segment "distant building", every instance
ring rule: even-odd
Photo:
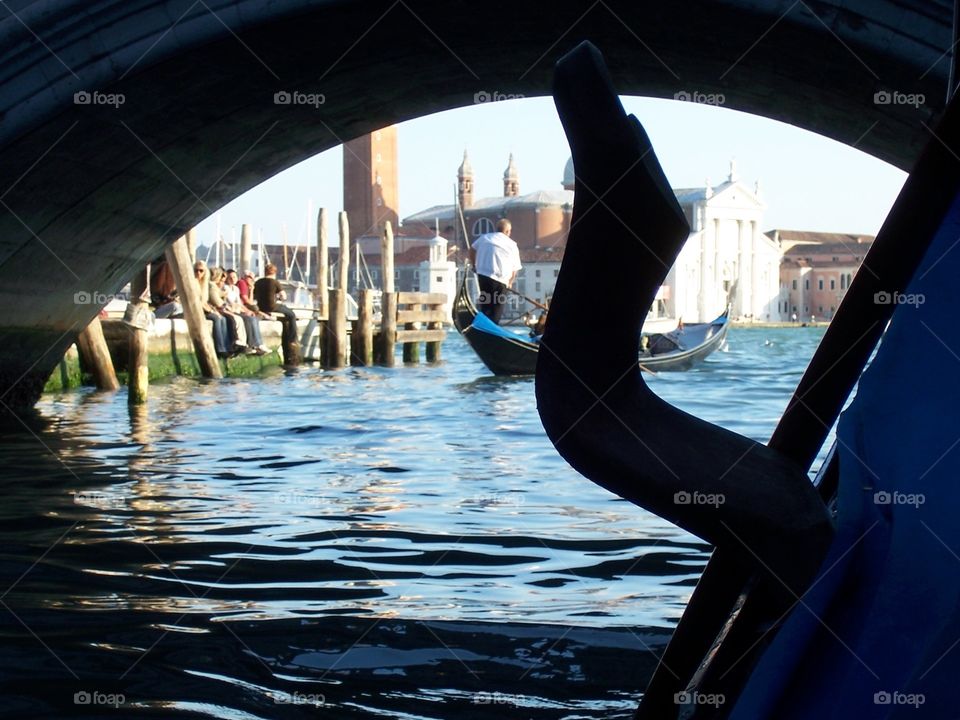
[[[495,224],[501,218],[508,218],[512,225],[512,237],[518,244],[524,269],[520,273],[514,286],[517,291],[544,304],[552,295],[569,228],[573,199],[573,188],[555,191],[540,190],[521,195],[519,170],[512,154],[503,175],[503,197],[474,198],[474,174],[466,151],[457,172],[459,208],[452,204],[434,206],[403,219],[402,231],[415,236],[432,235],[437,228],[448,239],[467,237],[471,243],[478,236],[495,230]],[[509,301],[515,313],[531,309],[514,296]],[[461,257],[466,253],[466,247],[461,247]]]
[[[779,271],[780,251],[778,245],[761,231],[765,206],[760,197],[758,185],[751,189],[741,183],[736,173],[735,163],[731,160],[729,176],[723,184],[713,186],[708,179],[703,187],[674,190],[692,231],[674,266],[669,272],[661,292],[667,314],[688,321],[712,319],[724,309],[731,284],[738,283],[730,314],[735,318],[758,321],[778,321]]]
[[[789,320],[795,314],[798,320],[831,320],[874,241],[874,236],[850,234],[815,232],[776,229],[768,232],[767,236],[780,247],[783,254],[780,269],[780,296],[778,302],[782,319]]]
[[[739,280],[733,311],[734,316],[766,321],[779,319],[776,306],[779,295],[779,247],[761,232],[764,205],[756,192],[739,182],[732,162],[729,180],[717,186],[674,190],[691,226],[691,234],[677,262],[658,293],[653,315],[681,317],[688,321],[712,319],[722,311],[733,279]],[[434,206],[403,219],[403,231],[422,236],[437,227],[447,236],[459,225],[461,237],[464,229],[471,241],[481,234],[493,231],[497,219],[507,217],[513,225],[513,239],[518,243],[524,268],[517,279],[516,290],[542,303],[552,297],[570,225],[576,181],[572,160],[568,160],[564,168],[561,190],[520,194],[520,175],[512,155],[504,173],[504,193],[502,197],[475,199],[473,192],[475,178],[466,152],[457,174],[462,221],[454,205]]]

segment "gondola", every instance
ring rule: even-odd
[[[478,311],[471,298],[468,287],[469,273],[464,273],[453,307],[453,323],[484,364],[496,375],[509,375],[518,376],[535,374],[539,347],[539,338],[520,335],[498,325]],[[655,372],[688,370],[724,344],[729,325],[729,303],[727,309],[712,322],[680,325],[671,332],[644,334],[640,345],[646,349],[639,352],[638,359],[641,369]]]

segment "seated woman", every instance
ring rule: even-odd
[[[240,317],[244,324],[247,340],[248,354],[263,355],[270,351],[263,343],[259,321],[259,314],[248,308],[243,301],[240,289],[238,285],[238,277],[235,270],[229,269],[226,273],[221,289],[227,310],[235,316]]]
[[[222,291],[225,284],[225,271],[221,268],[212,268],[210,272],[209,295],[209,304],[225,318],[228,330],[230,354],[235,355],[247,352],[245,328],[239,316],[228,309]]]
[[[215,350],[218,357],[225,358],[229,356],[232,345],[226,318],[209,303],[210,291],[209,271],[206,262],[198,260],[194,265],[194,273],[198,283],[204,316],[213,322],[213,335]]]

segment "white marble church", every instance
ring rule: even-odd
[[[779,269],[781,252],[777,244],[762,232],[764,204],[760,198],[758,185],[751,190],[740,182],[731,160],[730,174],[724,183],[713,187],[708,179],[704,187],[673,190],[691,226],[691,233],[674,266],[670,271],[658,296],[662,301],[661,314],[690,322],[711,320],[722,312],[732,283],[737,280],[737,289],[731,312],[732,317],[763,322],[781,320],[778,305],[780,289]]]

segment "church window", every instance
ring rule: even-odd
[[[494,232],[495,228],[493,223],[489,218],[481,217],[476,220],[473,225],[472,230],[475,237],[484,234]]]

